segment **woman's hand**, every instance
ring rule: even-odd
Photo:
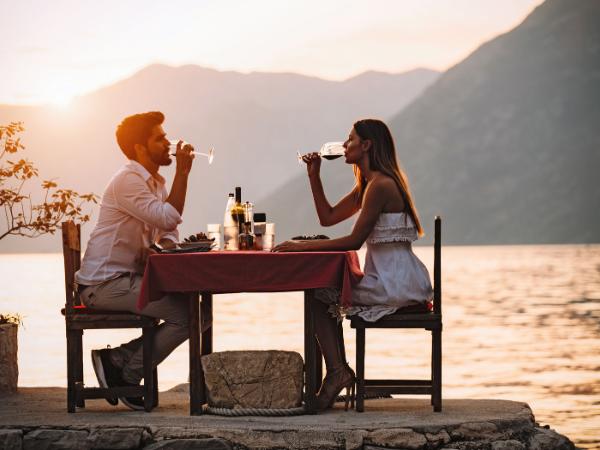
[[[321,159],[320,155],[316,152],[312,152],[302,156],[302,160],[307,164],[307,171],[309,177],[316,176],[320,176]]]
[[[286,241],[279,244],[272,249],[273,252],[295,252],[306,251],[307,246],[305,241]]]

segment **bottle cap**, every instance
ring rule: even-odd
[[[253,218],[255,223],[256,222],[266,222],[266,213],[254,213]]]

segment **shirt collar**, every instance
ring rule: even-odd
[[[142,176],[146,182],[151,178],[155,179],[157,181],[162,185],[164,185],[166,181],[158,172],[153,176],[145,167],[138,162],[134,160],[129,160],[128,166],[130,170],[136,172]]]

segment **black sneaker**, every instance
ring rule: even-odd
[[[133,410],[140,411],[144,410],[144,399],[142,395],[138,397],[119,397],[119,400],[124,404]],[[120,370],[118,373],[118,377],[112,380],[108,380],[109,386],[130,387],[139,387],[141,383],[132,383],[125,381],[122,377],[122,373]]]
[[[144,398],[142,397],[119,397],[119,398],[123,404],[124,404],[133,410],[138,411],[142,411],[145,409],[144,406]]]
[[[129,383],[122,378],[122,370],[113,365],[109,357],[109,353],[110,349],[92,350],[92,359],[94,363],[94,368],[96,372],[99,382],[102,387],[120,387],[139,386],[139,383]],[[144,410],[144,401],[143,397],[118,397],[107,397],[106,399],[110,404],[114,405],[118,404],[119,398],[123,404],[134,410],[139,411]]]
[[[118,369],[110,362],[109,353],[110,349],[103,349],[99,350],[92,350],[91,353],[93,367],[99,384],[101,388],[109,388],[110,386],[109,381],[115,377],[115,373],[118,373]],[[113,406],[118,404],[118,398],[115,396],[107,396],[105,398],[107,402]]]

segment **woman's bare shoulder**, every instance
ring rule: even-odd
[[[405,208],[404,200],[395,181],[392,177],[383,174],[379,174],[371,180],[373,190],[373,194],[378,197],[383,201],[383,212],[402,212]]]
[[[387,190],[389,189],[395,191],[397,188],[396,183],[393,178],[388,176],[384,174],[379,174],[373,178],[369,184],[378,190]]]

